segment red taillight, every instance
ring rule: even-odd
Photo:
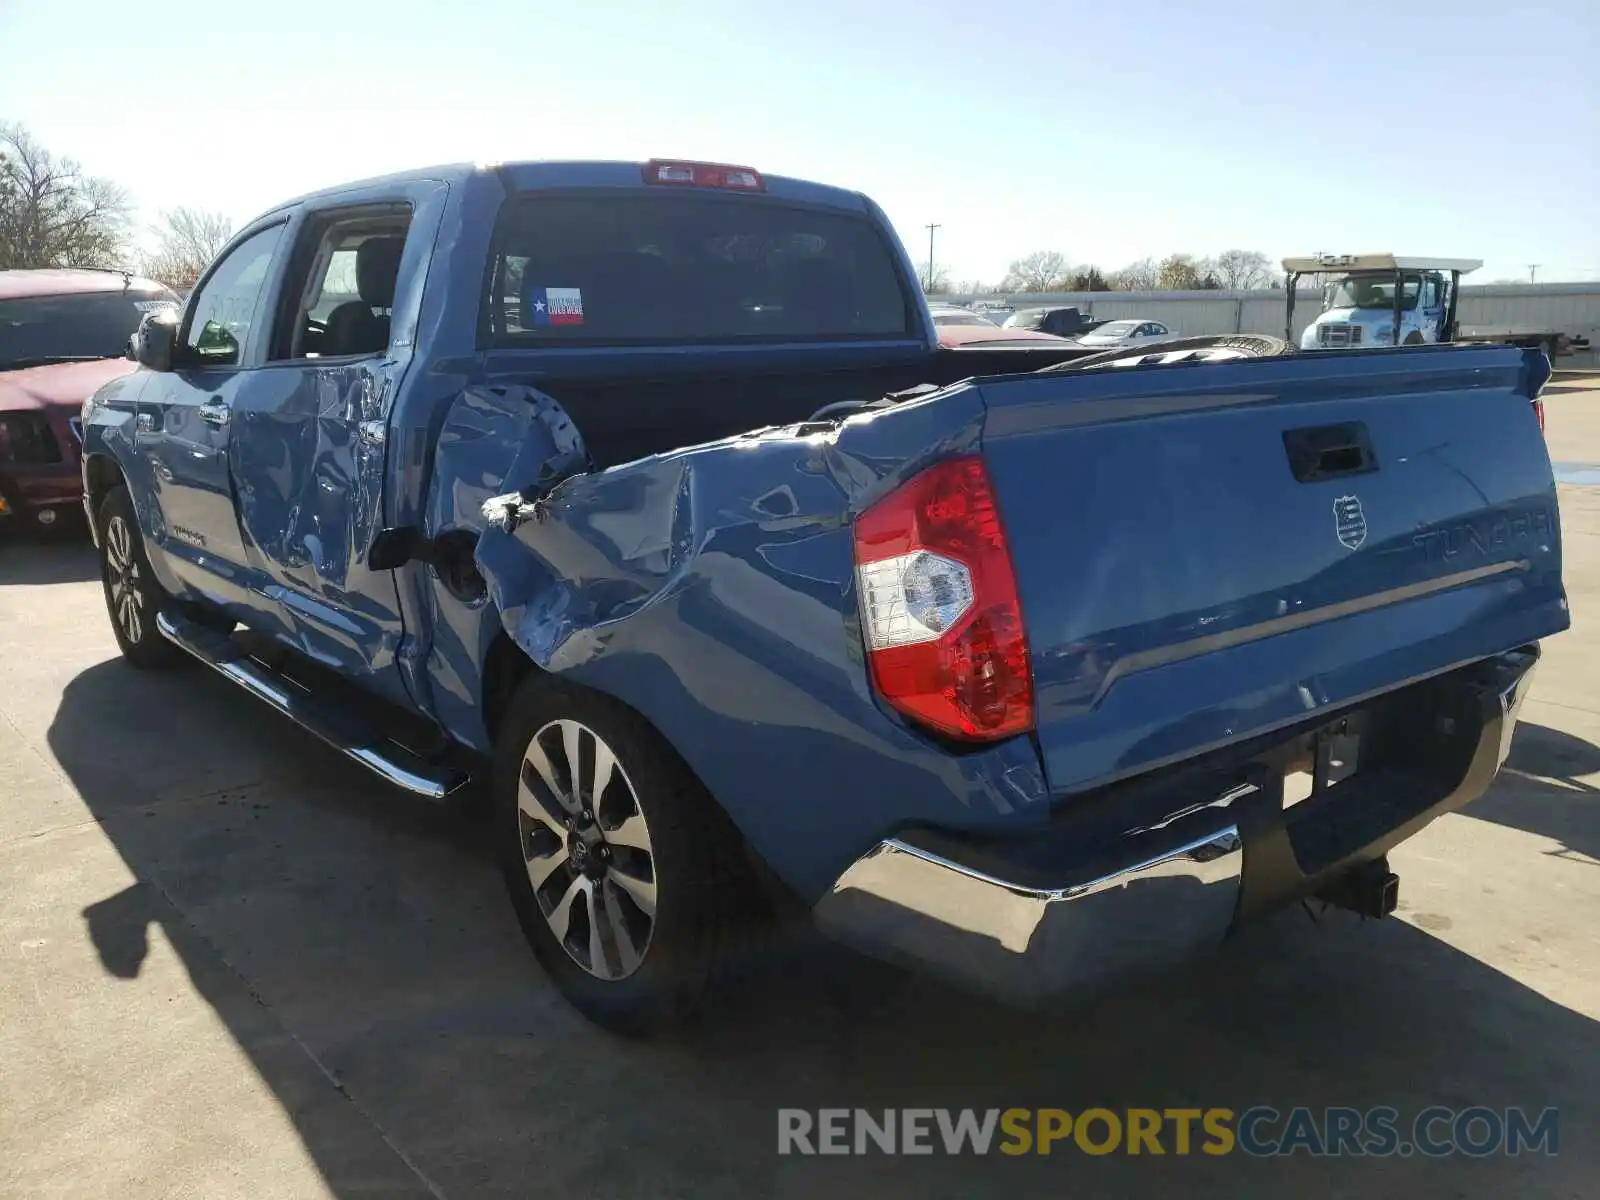
[[[853,528],[859,606],[873,681],[886,702],[909,717],[949,736],[976,741],[996,740],[1029,731],[1035,722],[1029,650],[1011,559],[987,471],[980,456],[968,456],[944,462],[921,472],[860,515]]]
[[[674,186],[683,186],[754,192],[764,191],[765,185],[760,173],[750,168],[735,165],[671,160],[651,160],[644,166],[644,179],[646,183]]]
[[[1532,403],[1534,411],[1540,431],[1544,433],[1546,427],[1544,403],[1542,399],[1536,398]]]

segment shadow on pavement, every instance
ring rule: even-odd
[[[1583,778],[1600,774],[1600,747],[1572,734],[1523,721],[1519,725],[1504,769],[1510,774],[1499,786],[1464,810],[1467,815],[1561,841],[1569,849],[1600,861],[1600,788]]]
[[[51,533],[42,535],[25,534],[8,531],[0,541],[0,586],[41,585],[92,581],[100,578],[99,560],[86,532],[78,536]]]
[[[1600,774],[1600,748],[1585,739],[1558,730],[1524,721],[1518,724],[1506,766],[1523,774],[1561,780],[1581,790],[1600,793],[1600,789],[1580,781],[1577,777]]]
[[[1051,1016],[1014,1010],[798,938],[693,1029],[671,1041],[632,1044],[599,1033],[573,1014],[535,968],[516,928],[478,822],[392,794],[218,678],[195,669],[152,676],[111,661],[86,670],[67,686],[48,737],[53,752],[140,882],[89,906],[83,917],[108,973],[136,978],[156,923],[289,1114],[333,1194],[482,1196],[731,1197],[1064,1195],[1579,1195],[1591,1186],[1600,1158],[1582,1131],[1600,1126],[1593,1083],[1600,1075],[1600,1026],[1407,924],[1285,914],[1192,968]],[[1561,1106],[1561,1155],[1432,1160],[1287,1157],[1268,1162],[1180,1154],[1090,1157],[1063,1145],[1051,1156],[778,1158],[779,1107],[1250,1107],[1393,1106],[1408,1118],[1427,1105]],[[351,1104],[426,1176],[378,1188],[347,1147]],[[319,1096],[283,1066],[283,1038],[261,1038],[262,1005],[331,1081]],[[1535,737],[1522,755],[1573,750]],[[261,1003],[237,1001],[239,976]]]
[[[108,972],[122,979],[136,979],[149,952],[149,926],[160,919],[147,884],[137,883],[122,891],[88,906],[83,913],[89,933],[102,964]]]

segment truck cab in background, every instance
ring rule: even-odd
[[[1453,341],[1460,277],[1482,266],[1481,260],[1405,257],[1387,254],[1323,255],[1283,259],[1287,291],[1286,338],[1294,343],[1293,320],[1296,287],[1303,274],[1323,277],[1322,311],[1301,334],[1297,345],[1303,350],[1338,349],[1439,343]]]

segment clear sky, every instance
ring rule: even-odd
[[[959,279],[997,280],[1011,259],[1040,248],[1111,268],[1140,257],[1241,247],[1282,254],[1376,250],[1484,258],[1477,281],[1518,277],[1600,279],[1600,0],[1475,0],[1126,2],[1054,0],[453,0],[268,4],[0,0],[0,119],[21,120],[49,147],[125,184],[146,216],[176,204],[223,210],[238,221],[309,188],[405,167],[474,159],[700,157],[858,188],[881,202],[919,260],[927,257],[926,222],[939,222],[937,257]]]

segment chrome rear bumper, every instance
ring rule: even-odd
[[[851,865],[815,910],[820,928],[868,951],[928,966],[960,981],[1025,1001],[1081,987],[1089,991],[1118,977],[1181,959],[1222,940],[1234,920],[1244,855],[1236,825],[1229,824],[1161,855],[1093,878],[1049,889],[1020,886],[892,838],[883,842]]]
[[[1236,925],[1312,894],[1353,868],[1375,860],[1435,818],[1483,794],[1509,751],[1515,722],[1539,655],[1531,646],[1474,667],[1462,698],[1472,726],[1461,730],[1459,769],[1443,782],[1406,773],[1377,771],[1330,786],[1316,799],[1285,809],[1280,786],[1245,787],[1154,828],[1123,833],[1091,869],[1063,867],[1058,878],[1041,884],[1038,867],[1012,874],[994,867],[995,855],[952,853],[949,838],[930,838],[913,831],[882,841],[853,863],[814,908],[822,930],[873,954],[927,966],[967,984],[1024,1003],[1084,991],[1189,958],[1221,942]]]

